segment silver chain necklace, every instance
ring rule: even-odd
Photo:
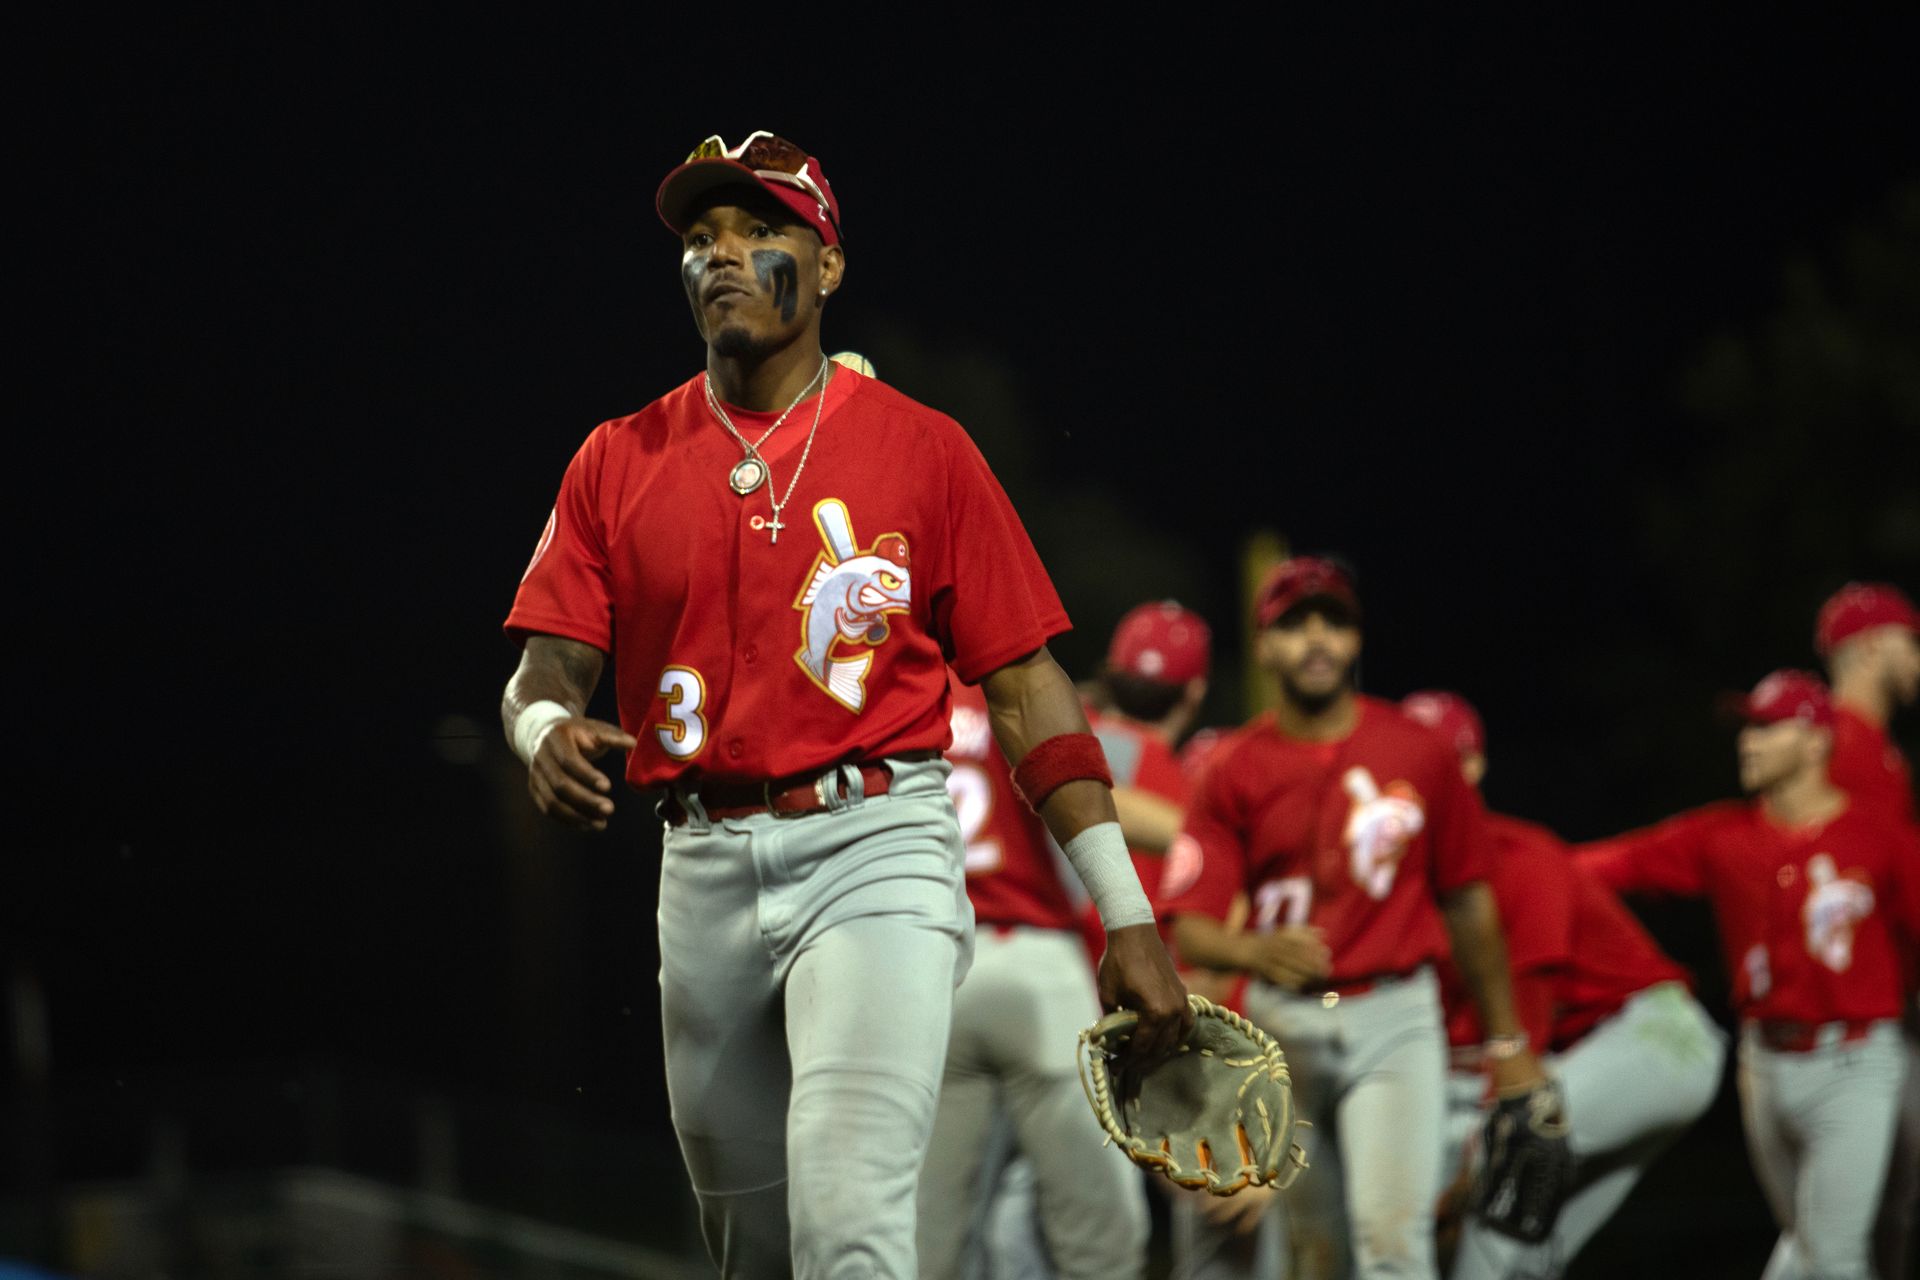
[[[746,456],[730,470],[728,484],[734,492],[743,497],[757,489],[770,476],[770,469],[759,453],[759,449],[821,378],[827,363],[823,358],[823,366],[758,440],[750,442],[734,426],[715,394],[710,377],[704,380],[705,395],[709,408],[721,424],[742,448]]]
[[[824,357],[820,369],[788,407],[757,441],[749,442],[730,421],[713,390],[710,378],[706,380],[706,396],[709,407],[723,426],[748,454],[730,471],[728,484],[742,498],[756,490],[771,477],[770,467],[757,450],[785,420],[817,382],[821,386],[815,417],[804,446],[802,455],[783,495],[776,499],[768,489],[773,518],[767,524],[773,543],[777,544],[779,530],[785,527],[780,517],[808,460],[823,412],[825,396],[825,382],[830,376],[830,362]]]

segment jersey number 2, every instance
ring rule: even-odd
[[[686,759],[695,756],[704,746],[707,734],[707,724],[700,712],[704,699],[704,682],[697,672],[688,667],[668,666],[661,674],[658,691],[666,704],[668,720],[655,726],[657,736],[663,750],[675,759]]]
[[[978,875],[997,870],[1002,862],[1001,844],[996,838],[981,838],[992,812],[993,790],[991,779],[979,765],[955,760],[947,782],[948,790],[953,801],[965,851],[964,867],[967,875]]]

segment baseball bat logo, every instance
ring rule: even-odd
[[[852,712],[864,710],[864,682],[874,659],[871,649],[885,642],[891,633],[887,615],[908,611],[911,603],[910,555],[906,538],[898,533],[883,534],[864,550],[857,547],[848,510],[839,499],[825,498],[814,506],[813,517],[826,549],[817,557],[794,607],[802,613],[802,648],[794,655],[797,663],[817,687]]]

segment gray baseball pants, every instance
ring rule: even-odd
[[[1863,1039],[1844,1041],[1837,1023],[1824,1027],[1816,1048],[1802,1053],[1768,1049],[1751,1026],[1743,1032],[1739,1048],[1739,1088],[1748,1144],[1755,1171],[1782,1233],[1764,1273],[1764,1280],[1867,1280],[1871,1277],[1870,1232],[1887,1173],[1906,1063],[1899,1025],[1892,1019],[1873,1025]]]
[[[964,890],[962,849],[943,762],[893,762],[889,793],[868,799],[858,770],[840,770],[848,794],[822,815],[708,820],[696,796],[681,796],[690,820],[665,834],[659,911],[665,1059],[674,1124],[699,1205],[706,1244],[723,1277],[881,1277],[916,1280],[914,1194],[932,1123],[946,1049],[953,990],[971,958],[972,912]]]
[[[1669,981],[1640,991],[1567,1050],[1547,1056],[1542,1065],[1561,1088],[1570,1127],[1569,1144],[1575,1158],[1575,1187],[1547,1240],[1532,1246],[1488,1229],[1472,1218],[1464,1224],[1451,1273],[1452,1280],[1549,1280],[1562,1274],[1579,1251],[1611,1217],[1652,1162],[1710,1106],[1718,1089],[1725,1060],[1726,1037],[1681,983]],[[1482,1119],[1483,1075],[1454,1073],[1449,1130],[1454,1142],[1447,1168],[1458,1168],[1461,1147],[1474,1139]]]
[[[1299,1134],[1309,1166],[1254,1235],[1236,1236],[1203,1220],[1190,1197],[1175,1198],[1174,1275],[1181,1280],[1342,1276],[1381,1280],[1436,1276],[1432,1211],[1439,1189],[1446,1060],[1437,984],[1431,969],[1423,968],[1407,978],[1385,981],[1367,993],[1335,999],[1293,993],[1259,981],[1249,984],[1246,1014],[1280,1042],[1291,1070],[1297,1116],[1313,1125]]]
[[[1101,1015],[1085,945],[1076,933],[1036,928],[982,928],[977,937],[974,964],[955,996],[952,1032],[929,1154],[920,1182],[919,1247],[924,1280],[952,1280],[961,1275],[968,1247],[984,1245],[984,1235],[969,1243],[970,1226],[985,1226],[985,1209],[1005,1164],[988,1160],[998,1114],[1004,1111],[1017,1149],[1033,1169],[1040,1228],[1056,1275],[1069,1278],[1129,1280],[1143,1271],[1149,1222],[1144,1190],[1134,1167],[1119,1151],[1108,1147],[1082,1090],[1076,1064],[1076,1034]]]

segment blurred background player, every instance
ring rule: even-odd
[[[1045,830],[1012,788],[1008,766],[994,741],[985,695],[952,677],[951,791],[965,847],[966,884],[977,924],[973,967],[955,994],[952,1027],[929,1150],[919,1187],[918,1250],[922,1277],[938,1280],[981,1274],[986,1262],[989,1207],[1016,1151],[1030,1176],[1044,1258],[1022,1251],[1022,1270],[1048,1266],[1058,1276],[1129,1280],[1143,1272],[1149,1223],[1143,1185],[1135,1167],[1118,1151],[1106,1148],[1105,1136],[1090,1113],[1076,1072],[1075,1035],[1099,1016],[1100,1006],[1076,902],[1065,887]]]
[[[1650,1164],[1712,1104],[1725,1062],[1725,1037],[1691,995],[1684,971],[1666,957],[1609,889],[1572,863],[1568,848],[1547,829],[1502,814],[1487,815],[1490,884],[1506,934],[1514,1003],[1532,1047],[1565,1096],[1577,1182],[1547,1241],[1530,1246],[1469,1220],[1463,1224],[1450,1274],[1453,1280],[1557,1277],[1612,1215]],[[1453,1063],[1444,1169],[1461,1169],[1452,1198],[1463,1199],[1471,1171],[1466,1166],[1481,1127],[1487,1082],[1480,1047],[1485,1038],[1478,1016],[1448,964],[1442,989]],[[1477,789],[1487,768],[1483,722],[1473,707],[1456,694],[1433,691],[1411,695],[1400,704],[1409,717],[1434,729],[1459,758],[1462,776]]]
[[[1211,630],[1203,618],[1170,600],[1140,605],[1124,616],[1114,631],[1098,685],[1101,695],[1088,719],[1106,754],[1138,875],[1151,894],[1160,877],[1163,856],[1180,830],[1187,784],[1175,749],[1192,727],[1207,693],[1211,658]]]
[[[1889,734],[1889,724],[1896,711],[1920,699],[1920,612],[1902,592],[1888,584],[1850,583],[1826,601],[1818,614],[1815,645],[1831,676],[1834,707],[1833,747],[1828,771],[1834,784],[1862,803],[1890,811],[1912,823],[1916,816],[1910,768]]]
[[[1834,696],[1834,740],[1829,778],[1856,801],[1898,814],[1911,824],[1915,810],[1910,767],[1888,733],[1893,714],[1920,698],[1920,613],[1906,595],[1888,583],[1848,583],[1823,604],[1816,623],[1815,645],[1828,669]],[[1875,1230],[1875,1255],[1881,1275],[1889,1277],[1913,1274],[1912,1243],[1916,1219],[1920,1217],[1920,995],[1907,1002],[1903,1026],[1908,1065],[1894,1152]],[[1920,964],[1920,957],[1908,956],[1910,988]]]
[[[1827,777],[1835,713],[1826,687],[1811,673],[1779,670],[1765,678],[1739,704],[1746,723],[1738,739],[1740,782],[1749,800],[1709,805],[1640,832],[1581,847],[1576,860],[1618,891],[1706,897],[1713,907],[1741,1026],[1738,1081],[1750,1155],[1781,1234],[1765,1274],[1768,1280],[1808,1277],[1841,1280],[1870,1277],[1869,1232],[1888,1166],[1904,1060],[1898,1024],[1903,995],[1899,946],[1920,934],[1920,844],[1909,825],[1851,801]]]
[[[1484,831],[1478,797],[1462,778],[1454,754],[1392,704],[1359,695],[1353,683],[1361,646],[1360,603],[1348,572],[1325,558],[1299,557],[1278,564],[1256,597],[1256,656],[1280,683],[1280,701],[1220,747],[1191,798],[1184,830],[1201,851],[1198,877],[1162,902],[1186,962],[1250,973],[1245,1013],[1275,1036],[1287,1053],[1312,1168],[1287,1195],[1296,1275],[1343,1274],[1348,1244],[1360,1277],[1435,1275],[1431,1212],[1439,1187],[1446,1051],[1433,964],[1451,948],[1493,1040],[1491,1073],[1499,1087],[1522,1091],[1545,1082],[1513,1009],[1499,921],[1485,880]],[[1259,1233],[1238,1235],[1248,1216],[1273,1199],[1244,1192],[1226,1202],[1236,1220],[1224,1223],[1178,1204],[1174,1238],[1177,1275],[1277,1274],[1278,1260],[1264,1253]],[[1227,927],[1231,903],[1249,894],[1253,917],[1246,932]]]

